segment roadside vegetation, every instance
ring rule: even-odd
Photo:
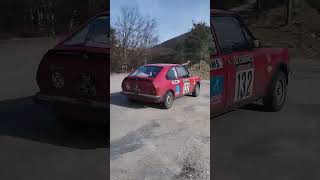
[[[66,1],[62,0],[0,0],[0,38],[13,37],[24,37],[43,36],[45,33],[42,26],[46,21],[45,17],[48,15],[54,15],[55,30],[57,34],[64,33],[68,32],[70,23],[72,16],[73,11],[76,10],[79,12],[79,21],[83,23],[89,18],[100,12],[105,11],[109,8],[109,3],[105,0],[84,0],[80,1],[76,0],[70,0]],[[39,20],[40,13],[42,17],[42,20]]]
[[[146,63],[150,58],[150,54],[147,50],[152,47],[158,44],[157,24],[155,19],[148,16],[142,15],[137,8],[126,7],[122,7],[119,15],[116,19],[115,23],[111,24],[111,72],[118,72],[129,71],[135,69],[140,66]]]
[[[320,20],[319,22],[320,17],[319,10],[318,11],[319,6],[318,2],[310,0],[294,0],[292,6],[292,13],[289,23],[288,20],[288,8],[285,3],[278,6],[261,12],[258,12],[257,16],[254,16],[248,19],[249,26],[254,32],[258,39],[260,39],[266,45],[285,47],[289,48],[290,53],[292,57],[295,57],[307,59],[315,59],[320,57]]]

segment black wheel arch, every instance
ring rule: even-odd
[[[278,72],[283,72],[285,74],[286,78],[287,84],[289,83],[289,76],[290,70],[287,64],[283,63],[279,63],[276,67],[276,71],[273,73],[273,78],[274,80],[274,75],[275,77]]]
[[[268,92],[272,86],[273,82],[277,76],[279,72],[283,72],[285,74],[286,78],[287,86],[289,82],[289,71],[290,73],[288,65],[284,63],[279,63],[274,67],[276,67],[274,71],[273,69],[271,80],[269,82],[266,90],[268,90],[265,92]]]
[[[174,100],[176,97],[174,91],[172,89],[168,89],[162,98],[164,101],[164,98],[168,92],[171,92],[173,96]]]

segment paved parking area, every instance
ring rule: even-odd
[[[111,77],[111,120],[110,124],[111,138],[110,150],[111,160],[111,179],[132,179],[159,178],[168,179],[182,173],[183,166],[185,166],[190,162],[194,162],[194,168],[200,171],[204,170],[203,174],[208,175],[209,171],[210,145],[210,140],[209,99],[209,81],[202,81],[201,92],[199,97],[194,97],[188,96],[177,99],[170,110],[162,109],[157,105],[138,103],[129,103],[126,98],[120,94],[121,88],[121,83],[126,74],[113,74]]]

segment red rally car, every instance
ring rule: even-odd
[[[127,96],[129,100],[135,100],[147,102],[157,103],[161,103],[164,108],[168,109],[172,106],[174,99],[190,94],[197,98],[200,92],[200,77],[196,76],[192,76],[184,66],[177,64],[148,64],[139,68],[135,71],[131,73],[123,80],[122,85],[122,94]]]
[[[211,64],[210,77],[210,104],[211,116],[213,117],[224,112],[244,105],[251,102],[262,99],[264,109],[268,111],[280,111],[284,105],[286,97],[289,71],[289,55],[288,50],[283,48],[265,47],[257,40],[245,25],[242,19],[236,13],[217,10],[211,10],[211,15],[210,19],[213,45],[210,51]]]
[[[81,27],[66,38],[52,49],[45,54],[38,67],[37,76],[36,80],[40,90],[40,92],[36,94],[35,99],[38,102],[43,102],[52,104],[54,108],[59,114],[72,113],[76,114],[80,117],[84,115],[97,115],[97,109],[105,116],[106,111],[109,103],[109,59],[110,55],[109,40],[109,35],[110,25],[108,12],[104,12],[94,17]]]

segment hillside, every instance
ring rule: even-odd
[[[178,44],[178,43],[183,41],[188,37],[189,33],[188,31],[187,33],[185,33],[181,35],[174,38],[168,40],[160,44],[153,47],[153,49],[162,48],[166,48],[175,49]]]
[[[281,6],[264,12],[257,17],[252,17],[248,20],[250,28],[254,33],[258,39],[262,40],[263,43],[267,45],[286,47],[290,50],[292,56],[302,57],[306,58],[313,59],[320,57],[320,20],[320,15],[317,9],[316,9],[305,1],[301,0],[296,6],[294,11],[294,15],[293,24],[288,26],[286,24],[286,10],[285,6]]]
[[[175,49],[176,47],[179,43],[184,41],[188,37],[190,33],[189,32],[168,40],[164,42],[149,49],[149,53],[150,52],[154,62],[152,63],[157,63],[161,62],[168,63],[175,63],[171,61],[173,61],[175,53],[176,53]],[[187,67],[189,69],[190,73],[194,75],[199,76],[203,79],[209,79],[209,74],[210,68],[208,64],[206,62],[202,61],[201,65],[201,68],[199,68],[199,64],[194,64]]]
[[[182,42],[188,37],[189,33],[185,33],[181,35],[168,40],[149,49],[149,52],[153,58],[154,61],[160,62],[164,62],[166,63],[172,61],[172,59],[175,53],[176,46],[180,43]]]

